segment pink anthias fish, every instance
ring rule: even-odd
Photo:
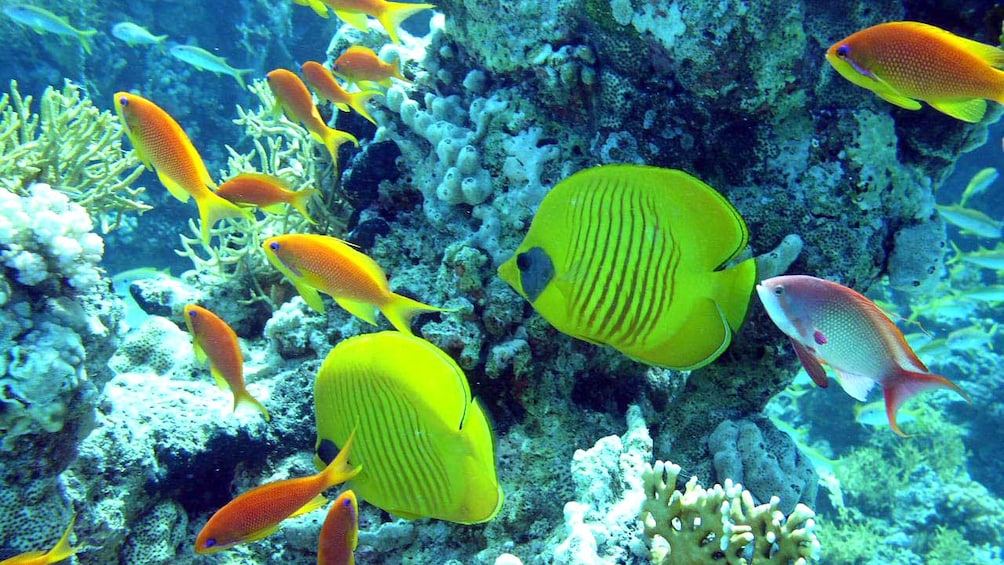
[[[828,387],[828,378],[822,364],[828,364],[839,375],[842,388],[855,399],[863,401],[876,382],[881,385],[884,393],[887,416],[892,430],[899,435],[906,437],[897,424],[896,412],[905,401],[921,391],[932,388],[947,388],[956,391],[968,401],[969,397],[959,386],[944,377],[930,373],[906,342],[901,332],[874,303],[855,291],[839,284],[809,276],[792,275],[770,278],[757,285],[756,290],[772,321],[789,337],[799,359],[814,382],[821,387]]]

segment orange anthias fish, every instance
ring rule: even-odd
[[[910,110],[920,109],[922,101],[951,116],[967,122],[978,122],[986,112],[986,98],[1004,104],[1004,72],[997,69],[1004,67],[1004,51],[996,47],[960,37],[934,26],[916,22],[892,22],[877,25],[855,33],[831,46],[826,53],[826,58],[840,74],[855,84],[870,90],[891,103]]]
[[[82,548],[70,546],[69,540],[75,520],[75,514],[71,519],[69,524],[60,539],[53,548],[48,551],[34,551],[28,552],[0,561],[0,565],[47,565],[59,562],[69,558],[78,552]]]
[[[346,142],[351,142],[358,147],[359,142],[352,134],[329,127],[321,117],[306,86],[294,73],[284,69],[276,69],[266,75],[269,86],[276,98],[277,106],[282,109],[289,118],[302,124],[316,141],[322,144],[327,148],[336,167],[339,147]]]
[[[355,45],[350,47],[335,60],[333,68],[335,74],[353,83],[375,83],[385,87],[391,87],[393,78],[409,83],[411,82],[402,74],[399,65],[399,60],[392,63],[387,63],[381,60],[373,50],[365,46]]]
[[[307,204],[312,197],[320,193],[317,189],[311,189],[296,191],[291,190],[286,182],[276,176],[260,173],[249,172],[236,175],[220,185],[216,194],[225,199],[239,205],[252,205],[257,206],[271,213],[279,213],[283,211],[282,206],[287,205],[293,206],[297,210],[311,223],[315,223],[308,213]]]
[[[435,8],[433,4],[426,4],[395,2],[389,2],[385,0],[294,0],[294,3],[311,7],[318,14],[323,17],[328,17],[328,7],[335,11],[336,15],[345,22],[362,31],[368,31],[367,16],[371,16],[377,19],[387,32],[393,43],[401,44],[397,33],[401,23],[419,11]]]
[[[354,315],[371,324],[376,324],[376,314],[379,309],[400,332],[411,335],[410,321],[419,312],[448,310],[431,306],[391,292],[384,272],[370,257],[354,249],[347,243],[334,237],[311,234],[287,234],[267,239],[263,244],[268,260],[293,283],[307,304],[317,312],[324,313],[325,309],[318,291],[331,295],[339,305]]]
[[[315,61],[307,61],[300,67],[306,81],[319,97],[327,100],[336,106],[339,110],[348,112],[350,108],[375,125],[377,123],[368,112],[365,105],[371,97],[382,93],[376,90],[364,90],[350,93],[340,86],[334,76],[326,67]]]
[[[193,342],[196,358],[203,363],[208,357],[211,373],[220,389],[229,387],[234,397],[234,411],[241,404],[249,405],[260,411],[266,420],[271,420],[267,409],[246,390],[243,374],[243,356],[235,332],[221,319],[209,310],[193,304],[185,305],[184,312],[186,324],[193,337]]]
[[[968,400],[968,396],[955,384],[944,377],[930,373],[907,343],[899,330],[874,303],[855,291],[836,283],[808,276],[794,275],[774,277],[763,281],[755,288],[771,319],[789,338],[802,365],[817,385],[827,387],[828,379],[822,364],[830,365],[839,376],[842,388],[855,399],[863,401],[875,383],[880,383],[884,392],[887,418],[894,432],[905,437],[896,420],[896,412],[903,402],[923,390],[933,388],[950,388]]]
[[[355,434],[354,430],[344,447],[330,464],[318,474],[306,477],[281,480],[256,487],[240,495],[215,513],[197,536],[195,547],[196,553],[207,554],[229,549],[235,545],[265,538],[278,530],[283,520],[309,512],[323,506],[327,501],[322,494],[326,489],[351,479],[360,471],[361,467],[352,468],[347,461]]]
[[[192,196],[199,208],[202,242],[208,246],[211,227],[220,219],[231,217],[242,217],[254,220],[251,213],[218,196],[212,191],[216,186],[209,174],[201,157],[179,124],[166,112],[151,101],[127,92],[119,92],[114,95],[114,104],[126,134],[135,148],[138,157],[148,169],[155,170],[161,182],[178,200],[185,202]]]
[[[321,530],[318,548],[318,565],[355,565],[354,552],[358,542],[358,507],[355,495],[352,490],[346,490],[335,500],[330,509]]]

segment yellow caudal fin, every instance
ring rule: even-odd
[[[270,420],[270,415],[264,405],[250,394],[247,390],[239,391],[234,393],[234,410],[235,412],[240,405],[251,407],[259,411],[268,423]]]
[[[372,90],[365,90],[350,94],[350,100],[348,104],[354,111],[375,125],[377,125],[375,120],[369,113],[366,107],[368,101],[373,97],[382,93],[380,91]]]
[[[375,15],[386,31],[394,44],[401,44],[398,34],[398,30],[402,22],[418,12],[436,7],[432,4],[415,4],[396,2],[386,2],[382,11]]]
[[[401,295],[391,293],[390,297],[387,302],[380,307],[381,311],[396,329],[408,335],[413,335],[410,326],[412,318],[417,314],[423,312],[449,312],[455,309],[437,307],[425,304]]]
[[[711,297],[721,310],[733,333],[738,332],[746,317],[757,279],[757,271],[755,259],[750,258],[724,270],[714,273],[715,281],[715,294]]]
[[[193,196],[199,209],[201,235],[203,244],[209,246],[211,228],[220,220],[225,218],[240,217],[254,221],[253,213],[211,192],[208,189]]]
[[[362,466],[351,467],[348,462],[349,454],[354,441],[356,431],[354,428],[346,442],[335,458],[319,475],[323,479],[322,482],[324,486],[322,490],[326,489],[349,480],[355,476],[362,470]]]
[[[307,205],[311,198],[320,194],[320,191],[315,189],[308,189],[296,192],[292,197],[289,203],[307,219],[311,223],[316,223],[309,214],[307,209]]]
[[[71,547],[69,541],[75,521],[76,515],[74,514],[71,518],[70,522],[59,541],[50,551],[45,554],[45,563],[55,563],[66,559],[77,553],[82,548],[78,547]]]
[[[330,153],[333,162],[337,171],[338,157],[338,150],[341,145],[347,142],[351,142],[358,147],[359,145],[358,139],[350,133],[329,127],[324,133],[323,143]]]
[[[89,38],[97,34],[97,30],[85,30],[77,32],[77,36],[82,47],[87,54],[91,54],[92,50]]]

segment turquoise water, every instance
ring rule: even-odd
[[[322,292],[323,314],[290,282],[309,268],[268,258],[268,238],[297,232],[347,239],[386,274],[390,291],[444,310],[419,312],[402,324],[450,359],[447,377],[470,388],[463,402],[433,386],[428,367],[395,349],[374,353],[395,366],[393,391],[415,388],[406,402],[365,408],[448,454],[438,460],[402,438],[392,448],[405,464],[386,465],[360,445],[377,445],[380,431],[355,445],[366,472],[404,486],[392,496],[357,479],[324,491],[331,500],[347,488],[359,491],[357,563],[649,563],[669,552],[663,563],[789,562],[787,549],[820,564],[1002,563],[1004,490],[999,456],[1002,364],[1000,230],[1003,179],[993,178],[960,204],[969,180],[1001,162],[1001,105],[990,101],[986,117],[969,124],[924,105],[917,111],[899,108],[842,78],[823,57],[830,44],[882,21],[917,20],[987,44],[999,43],[1000,15],[972,2],[947,12],[921,2],[779,4],[578,0],[543,3],[449,0],[405,18],[396,45],[376,18],[362,30],[293,2],[40,2],[3,4],[0,121],[0,559],[53,547],[71,522],[77,563],[315,563],[328,507],[286,520],[274,534],[209,556],[195,553],[196,537],[215,513],[240,494],[279,480],[312,476],[345,440],[315,425],[314,383],[322,362],[337,343],[395,327],[371,305],[342,307]],[[616,242],[625,216],[599,207],[605,234],[569,262],[541,271],[551,287],[580,297],[558,315],[526,300],[495,272],[519,248],[546,194],[577,171],[615,163],[679,169],[717,190],[741,216],[749,237],[733,264],[757,256],[758,280],[785,273],[821,277],[864,293],[889,315],[927,368],[959,385],[969,401],[949,390],[923,391],[898,411],[905,438],[891,432],[879,391],[858,402],[838,386],[816,387],[746,281],[725,299],[689,260],[720,252],[721,225],[704,217],[673,220],[670,256],[685,258],[663,285],[610,284],[630,245]],[[203,244],[197,205],[174,198],[157,174],[171,161],[157,152],[145,169],[115,109],[129,92],[155,104],[180,125],[215,185],[249,171],[271,174],[294,191],[318,190],[307,206],[314,223],[288,205],[216,222]],[[368,47],[405,77],[350,87],[377,92],[361,104],[376,122],[315,97],[319,120],[358,139],[329,152],[287,106],[284,118],[266,74],[314,60],[330,68],[354,44]],[[652,367],[622,354],[628,341],[683,335],[674,348],[705,342],[728,321],[688,322],[642,335],[617,333],[634,312],[669,311],[705,294],[748,307],[743,325],[730,328],[730,342],[695,371]],[[233,383],[215,386],[208,366],[197,358],[183,308],[189,303],[207,307],[235,331],[248,393],[268,408],[269,420],[246,402],[234,409]],[[715,532],[707,539],[688,514],[673,514],[644,470],[658,459],[681,466],[675,487],[693,494],[683,504]],[[762,555],[728,533],[774,511],[791,517]],[[488,455],[453,479],[428,481],[419,469],[460,466],[461,440]],[[591,321],[579,340],[555,329],[553,315],[572,319],[582,310]],[[430,484],[463,500],[452,520],[426,517],[444,498]],[[493,433],[462,440],[474,405],[484,410]],[[496,514],[471,511],[499,491],[505,494]],[[960,208],[977,220],[968,230],[945,219]],[[137,23],[152,35],[122,37],[121,22]],[[558,245],[569,223],[534,245]],[[449,440],[433,432],[437,418],[449,422]],[[639,517],[643,507],[654,514],[648,536]],[[645,231],[638,242],[663,241]]]

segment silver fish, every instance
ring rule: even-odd
[[[254,69],[238,69],[229,65],[223,57],[216,56],[202,48],[190,45],[176,45],[169,50],[170,55],[201,70],[209,71],[218,74],[224,74],[234,77],[242,88],[246,88],[242,75],[251,71]]]
[[[57,35],[73,37],[77,38],[86,53],[91,54],[91,48],[88,38],[98,33],[95,29],[83,30],[76,29],[67,21],[65,17],[59,16],[42,8],[25,4],[10,4],[2,8],[3,13],[17,23],[31,28],[38,33],[49,32]]]
[[[132,22],[125,21],[117,23],[112,27],[111,32],[113,36],[124,42],[131,47],[138,45],[161,45],[163,41],[167,39],[169,35],[154,35],[145,28]]]

